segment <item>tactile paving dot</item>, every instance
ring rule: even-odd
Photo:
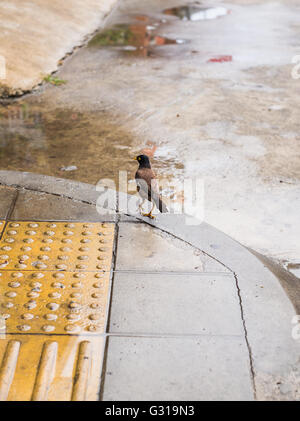
[[[45,222],[9,222],[6,226],[0,244],[0,270],[28,270],[47,271],[51,270],[66,271],[110,271],[114,234],[114,224],[110,223],[67,223],[59,222],[55,223]]]
[[[81,273],[81,282],[79,282],[75,272],[63,272],[64,277],[57,281],[57,272],[44,272],[42,277],[37,277],[38,272],[26,271],[22,272],[0,271],[1,294],[0,317],[5,320],[6,328],[6,333],[25,333],[54,334],[103,333],[106,309],[108,302],[109,272],[101,273],[93,272]]]

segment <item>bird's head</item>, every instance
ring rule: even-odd
[[[147,155],[138,155],[138,156],[134,158],[134,159],[138,161],[140,167],[145,168],[151,168],[151,166],[149,158]]]

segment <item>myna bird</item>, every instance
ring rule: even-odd
[[[139,167],[135,175],[135,179],[137,184],[137,190],[143,200],[139,206],[139,208],[143,216],[151,217],[153,220],[154,216],[152,214],[155,204],[161,213],[165,213],[169,211],[158,192],[158,184],[154,173],[151,168],[149,157],[146,155],[140,155],[134,158],[134,159],[138,161]],[[152,202],[152,207],[149,213],[143,214],[142,211],[142,207],[145,200]]]

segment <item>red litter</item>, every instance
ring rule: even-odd
[[[220,63],[225,62],[231,62],[232,60],[232,56],[230,55],[219,55],[221,56],[216,56],[209,59],[208,62],[216,62]]]

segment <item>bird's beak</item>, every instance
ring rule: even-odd
[[[132,158],[135,160],[137,160],[137,157]]]

